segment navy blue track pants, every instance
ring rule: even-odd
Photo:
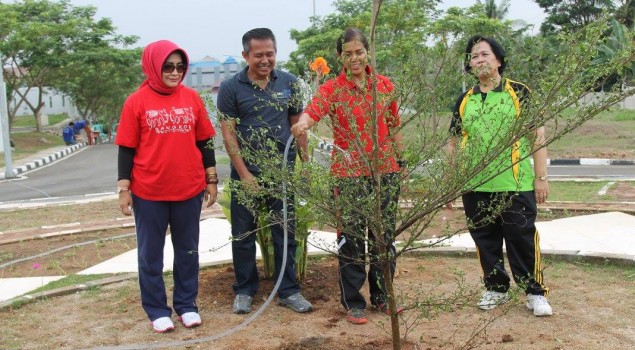
[[[142,306],[151,321],[161,317],[171,317],[172,309],[168,306],[165,286],[163,278],[163,270],[164,248],[167,228],[170,227],[170,235],[174,250],[173,277],[174,281],[173,300],[174,311],[179,315],[188,312],[198,312],[196,301],[198,292],[199,264],[199,256],[198,252],[200,225],[200,215],[204,191],[194,197],[183,201],[156,201],[146,200],[133,195],[133,207],[137,236],[139,282],[141,294]]]
[[[259,279],[256,262],[256,248],[257,218],[254,214],[255,209],[246,207],[239,201],[237,193],[231,192],[231,201],[232,247],[233,263],[236,280],[233,289],[236,294],[242,294],[253,296],[257,293],[259,286]],[[279,297],[285,298],[301,291],[297,280],[295,266],[295,253],[296,249],[294,212],[293,205],[293,197],[288,198],[288,240],[286,248],[284,244],[283,209],[283,203],[281,199],[270,196],[264,196],[256,199],[257,202],[263,205],[268,209],[271,216],[271,230],[273,242],[275,267],[274,281],[277,281],[282,266],[283,250],[287,249],[287,259],[282,281],[278,291]],[[236,171],[232,169],[231,178],[239,182],[239,177]]]

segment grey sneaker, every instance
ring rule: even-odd
[[[368,318],[365,313],[364,309],[356,308],[351,308],[347,313],[346,320],[351,323],[356,324],[365,324],[368,322]]]
[[[509,293],[502,293],[494,291],[485,291],[482,295],[481,299],[477,304],[478,307],[483,310],[490,310],[495,308],[499,305],[503,304],[510,300]]]
[[[278,305],[290,307],[294,311],[299,313],[303,313],[308,312],[312,310],[312,306],[310,302],[308,302],[299,292],[285,298],[278,298]]]
[[[246,314],[252,311],[252,297],[248,295],[242,294],[237,294],[234,301],[233,306],[233,312],[237,314]]]

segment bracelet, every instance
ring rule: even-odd
[[[217,173],[206,173],[206,183],[209,184],[218,184],[219,181],[218,180]]]

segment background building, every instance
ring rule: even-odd
[[[204,100],[210,99],[216,107],[218,90],[222,81],[231,77],[244,68],[244,63],[239,63],[234,57],[229,56],[222,62],[215,58],[206,55],[202,60],[191,62],[188,71],[184,80],[184,84],[198,91],[202,96]],[[219,126],[215,108],[209,108],[208,111],[211,119],[215,126]]]
[[[72,120],[80,115],[73,101],[66,95],[51,88],[44,88],[42,101],[44,105],[42,109],[42,114],[47,115],[66,113]],[[33,112],[23,100],[19,105],[15,115],[18,116],[32,116]],[[39,88],[33,87],[26,94],[26,100],[35,105],[37,103],[39,94]],[[20,96],[14,91],[9,102],[8,108],[11,110],[15,110],[16,106],[21,100]],[[27,88],[20,88],[20,93],[24,94]]]
[[[235,57],[229,56],[222,62],[215,58],[207,56],[199,61],[191,62],[186,76],[184,82],[184,84],[195,89],[200,93],[208,91],[216,95],[221,82],[235,74],[243,68],[243,64],[239,64]]]

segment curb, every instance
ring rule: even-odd
[[[14,243],[73,234],[88,233],[102,230],[134,227],[134,219],[131,217],[121,217],[116,219],[91,222],[77,222],[73,223],[31,228],[3,231],[0,230],[0,246]],[[562,205],[563,204],[573,204],[564,202],[552,202],[540,206],[538,210],[559,211],[585,211],[603,213],[601,212],[618,211],[631,215],[635,215],[635,202],[612,202],[602,203],[607,207],[579,206],[581,207]],[[207,208],[201,212],[200,221],[211,218],[222,218],[225,216],[216,204],[213,208]],[[463,208],[462,202],[459,200],[453,205],[457,209]],[[407,201],[399,204],[404,208],[409,208]]]
[[[82,223],[78,222],[73,223],[34,228],[21,229],[9,231],[0,231],[0,246],[8,244],[61,236],[95,232],[101,230],[135,228],[134,218],[130,217],[123,217],[111,220],[95,222],[86,222]],[[215,211],[211,210],[201,212],[200,221],[211,218],[221,218],[223,212],[219,209]]]
[[[600,264],[608,262],[624,267],[628,267],[635,266],[635,257],[630,255],[616,254],[604,254],[591,253],[580,250],[565,250],[541,249],[541,256],[560,261],[572,262],[579,261]],[[425,255],[429,254],[437,256],[470,257],[477,258],[477,253],[476,248],[452,247],[426,247],[424,248],[418,248],[408,252],[409,254],[418,255]]]
[[[12,299],[6,301],[0,302],[0,310],[8,309],[16,305],[23,305],[38,300],[67,295],[91,289],[91,288],[103,286],[110,284],[122,282],[137,277],[137,273],[127,273],[129,274],[111,276],[97,280],[90,281],[85,283],[68,286],[42,292],[32,294],[28,294]]]
[[[57,160],[61,159],[73,153],[86,145],[85,143],[78,143],[67,148],[56,152],[53,154],[49,155],[14,168],[13,171],[15,176],[18,177],[19,175],[35,169],[52,163]],[[4,171],[0,175],[0,179],[14,179],[12,178],[7,178]]]
[[[581,158],[577,159],[547,159],[547,165],[590,165],[594,166],[621,165],[635,165],[635,160],[621,159],[592,158]]]
[[[570,159],[566,158],[560,159],[547,159],[547,165],[596,165],[600,166],[615,165],[635,165],[635,159],[619,159],[597,158],[574,158]],[[327,151],[331,151],[335,148],[333,144],[325,141],[321,141],[317,143],[317,148]],[[435,160],[429,160],[427,163],[433,162]]]

